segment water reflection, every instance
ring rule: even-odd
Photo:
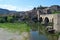
[[[40,28],[41,30],[40,26],[34,26],[36,27],[32,26],[31,29],[30,33],[31,35],[31,39],[29,40],[48,40],[46,36],[42,34],[44,33],[42,32],[41,32]]]
[[[47,40],[47,38],[43,35],[41,35],[37,32],[39,31],[31,31],[31,40]]]

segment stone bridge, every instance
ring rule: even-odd
[[[41,15],[38,17],[42,17],[44,23],[45,18],[47,17],[49,20],[49,22],[54,22],[53,23],[53,29],[54,29],[58,32],[60,32],[60,14],[43,14],[45,15]],[[52,21],[52,20],[53,20],[54,21]]]
[[[51,23],[54,16],[54,14],[48,14],[44,15],[40,15],[40,17],[42,17],[44,23],[45,18],[47,17],[49,19],[49,23],[50,21]]]

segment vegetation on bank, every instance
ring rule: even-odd
[[[0,23],[0,28],[3,28],[11,31],[14,32],[18,31],[19,32],[29,32],[30,30],[29,26],[25,23]]]
[[[60,14],[60,11],[54,11],[53,14]]]

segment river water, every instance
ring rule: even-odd
[[[37,32],[39,31],[31,31],[31,39],[29,40],[47,40],[47,38],[43,35],[41,35]]]

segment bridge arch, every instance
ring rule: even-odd
[[[49,18],[47,17],[45,17],[44,21],[45,23],[49,23]]]
[[[39,19],[40,24],[43,20],[43,18],[41,16]]]

